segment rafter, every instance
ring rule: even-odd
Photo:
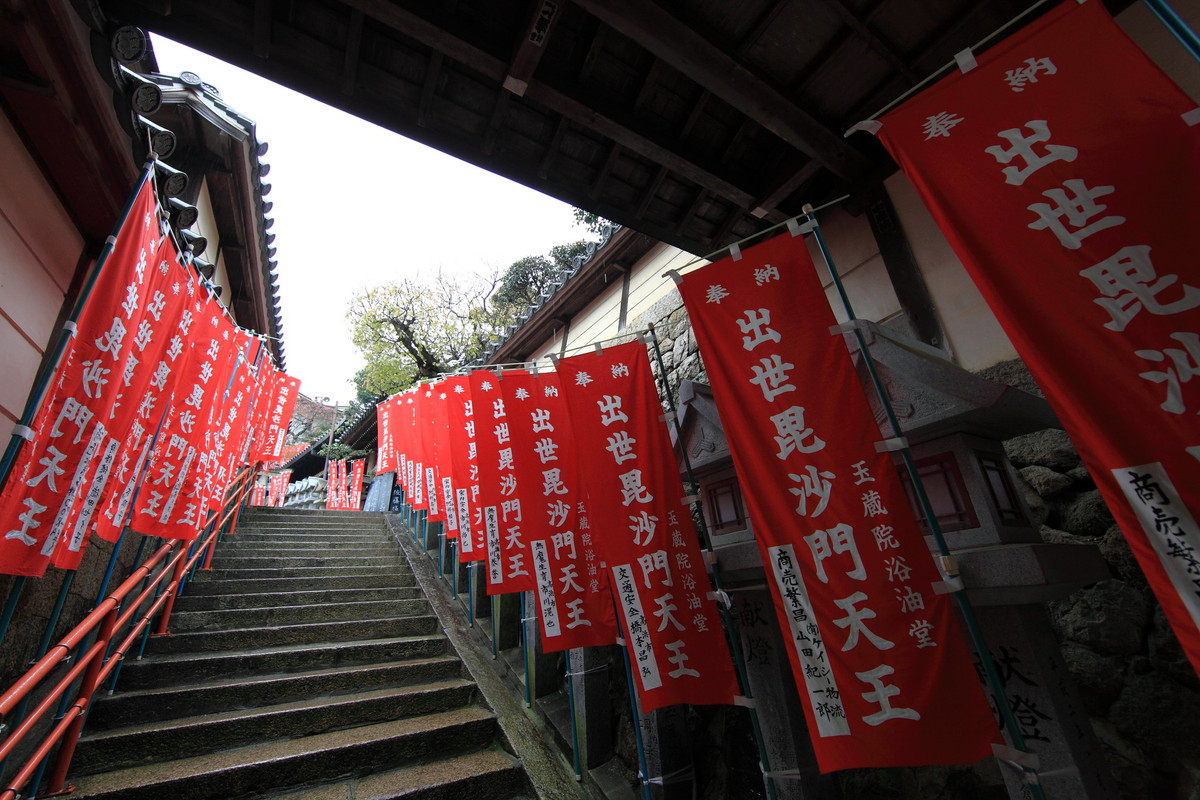
[[[439,78],[444,57],[441,52],[434,51],[430,57],[429,63],[422,88],[421,96],[417,116],[417,124],[421,127],[425,127],[434,96],[437,82]]]
[[[630,38],[708,89],[794,147],[820,161],[824,166],[843,178],[851,179],[868,169],[867,160],[834,132],[775,88],[756,76],[734,59],[656,4],[634,0],[575,0],[576,4],[616,30]]]
[[[518,96],[523,95],[545,51],[545,46],[562,11],[560,0],[537,0],[531,10],[531,14],[510,64],[503,82],[504,88]]]
[[[253,51],[255,56],[262,59],[269,58],[271,43],[271,0],[254,0]]]
[[[899,73],[907,80],[916,83],[920,78],[903,58],[869,26],[867,21],[862,18],[853,10],[847,6],[843,0],[819,0],[832,11],[876,52],[881,56]]]
[[[364,17],[361,11],[356,9],[351,10],[349,27],[343,67],[342,92],[347,95],[352,95],[355,90],[355,85],[357,78],[357,71],[362,39],[363,21]]]

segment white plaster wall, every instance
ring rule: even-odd
[[[219,302],[228,309],[233,295],[229,289],[228,273],[224,261],[220,238],[212,208],[207,179],[202,182],[195,204],[198,211],[198,221],[190,230],[204,236],[207,240],[206,250],[200,258],[214,264],[216,268],[212,280],[217,285],[225,287]]]
[[[632,269],[630,277],[630,287],[626,318],[630,322],[636,320],[652,306],[666,296],[673,295],[678,299],[678,305],[683,304],[675,289],[673,280],[663,275],[668,269],[684,272],[696,269],[709,263],[677,248],[664,244],[660,244],[651,249]]]
[[[4,164],[5,178],[0,183],[0,415],[15,422],[20,416],[44,351],[49,345],[54,325],[83,247],[82,238],[27,152],[6,116],[0,116],[0,163]]]

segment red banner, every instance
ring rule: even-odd
[[[396,441],[399,423],[399,414],[400,396],[396,395],[377,405],[376,409],[378,438],[376,470],[377,474],[396,472],[398,468]]]
[[[606,533],[597,541],[609,570],[643,713],[675,703],[705,704],[732,703],[738,689],[719,613],[710,596],[711,589],[687,505],[668,433],[660,420],[662,411],[643,344],[633,343],[561,360],[558,366],[560,389],[566,400],[577,447],[580,475],[587,492],[592,528]],[[558,486],[550,476],[546,482],[552,493]]]
[[[421,386],[422,404],[420,410],[419,432],[421,437],[422,468],[424,477],[423,488],[428,521],[444,521],[439,475],[438,452],[439,437],[438,433],[439,421],[444,415],[440,412],[444,402],[440,399],[437,382]]]
[[[822,772],[851,768],[970,763],[988,755],[997,731],[971,662],[950,598],[932,591],[939,575],[888,454],[875,450],[881,435],[843,340],[828,333],[835,320],[803,242],[783,236],[743,252],[742,260],[725,259],[686,275],[679,286],[703,358],[768,577],[777,615],[793,646],[787,649]]]
[[[76,334],[56,371],[33,423],[31,439],[22,448],[0,496],[0,573],[41,576],[60,542],[73,534],[66,528],[90,490],[93,467],[111,468],[116,455],[110,444],[124,437],[109,437],[109,423],[118,406],[125,373],[135,362],[135,344],[150,298],[143,293],[156,273],[156,256],[162,241],[151,181],[142,184],[76,325]]]
[[[487,372],[473,372],[469,377],[471,391],[480,481],[480,503],[485,534],[488,569],[487,591],[488,595],[531,590],[535,588],[529,548],[521,530],[520,494],[518,490],[518,478],[512,458],[512,427],[499,384],[506,377]]]
[[[180,358],[175,390],[166,417],[155,441],[145,481],[135,489],[136,484],[125,486],[114,509],[113,520],[120,518],[127,507],[132,507],[129,525],[142,534],[189,540],[194,539],[204,522],[204,515],[213,494],[212,482],[219,471],[215,449],[220,428],[215,421],[225,407],[225,383],[229,376],[229,366],[236,357],[234,330],[216,299],[198,287],[179,326],[188,341],[188,347]]]
[[[566,405],[554,373],[507,375],[501,383],[510,422],[514,461],[523,496],[516,501],[533,565],[542,630],[542,649],[551,652],[578,647],[613,644],[617,638],[616,620],[607,572],[600,568],[600,559],[580,485],[576,450]]]
[[[980,57],[976,69],[949,77],[884,117],[879,136],[918,190],[1050,401],[1125,535],[1194,668],[1200,671],[1200,442],[1195,420],[1200,408],[1200,367],[1200,277],[1196,271],[1195,232],[1200,216],[1200,111],[1120,30],[1097,1],[1065,3]]]
[[[486,559],[486,533],[480,500],[480,487],[474,409],[468,376],[456,376],[446,380],[447,391],[448,439],[451,452],[451,466],[456,516],[459,524],[460,558],[464,561],[480,561]]]
[[[179,355],[188,347],[179,331],[185,311],[185,302],[195,290],[195,278],[179,262],[175,245],[165,236],[156,251],[147,250],[146,277],[133,292],[134,279],[125,287],[126,297],[121,310],[127,321],[133,345],[126,358],[118,381],[115,371],[109,377],[117,385],[114,404],[106,423],[110,437],[94,471],[87,475],[81,485],[87,486],[86,498],[74,519],[67,517],[71,530],[54,554],[52,565],[64,569],[76,569],[81,561],[87,530],[92,527],[103,538],[114,542],[128,520],[122,517],[112,526],[103,513],[125,472],[126,464],[138,461],[145,444],[160,436],[164,411],[177,384]],[[143,475],[139,469],[132,472],[135,480]]]
[[[251,506],[264,506],[266,503],[267,488],[261,484],[257,484],[253,487],[252,491],[250,503]]]
[[[265,430],[257,448],[251,455],[252,459],[268,461],[279,458],[283,450],[299,391],[300,381],[272,368],[269,372],[271,378],[265,422]]]
[[[365,473],[365,460],[360,459],[351,463],[351,473],[349,493],[347,500],[347,508],[357,510],[361,508],[362,493]]]

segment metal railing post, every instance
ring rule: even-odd
[[[55,764],[50,774],[49,785],[54,793],[66,789],[66,778],[86,716],[91,699],[99,687],[101,670],[106,659],[98,654],[89,664],[80,685],[75,704],[70,709],[75,715],[63,738]],[[114,601],[112,606],[106,614],[99,630],[97,642],[106,651],[114,632],[118,615],[118,604]]]
[[[167,588],[168,597],[165,602],[155,629],[152,635],[159,636],[168,634],[169,621],[178,592],[179,587],[182,581],[188,559],[185,551],[181,551],[176,562],[171,580]]]

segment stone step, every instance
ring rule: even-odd
[[[395,568],[396,554],[359,556],[345,555],[333,550],[326,554],[297,556],[267,555],[263,556],[222,554],[214,557],[213,571],[262,569],[269,570],[300,569],[323,571],[356,568],[373,568],[390,570]]]
[[[354,620],[374,620],[428,614],[429,604],[423,599],[409,600],[344,601],[333,603],[279,605],[247,609],[234,609],[207,611],[177,611],[172,615],[170,626],[173,633],[229,630],[253,627]],[[277,601],[277,596],[267,596]]]
[[[349,797],[358,800],[444,800],[513,800],[534,796],[518,761],[502,750],[496,748],[484,751],[354,779],[273,795],[263,800],[342,800]]]
[[[234,542],[223,542],[217,548],[217,555],[224,555],[244,552],[248,555],[261,552],[266,554],[279,553],[323,553],[335,551],[366,551],[366,549],[382,549],[388,551],[396,546],[395,541],[379,536],[373,536],[369,539],[335,540],[328,536],[312,536],[305,539],[298,537],[293,539],[247,539]]]
[[[357,510],[295,509],[268,507],[250,507],[243,514],[243,518],[264,519],[292,518],[305,520],[310,519],[373,520],[381,520],[386,512],[370,512]]]
[[[125,661],[120,679],[121,689],[143,689],[172,686],[214,679],[214,675],[229,678],[238,676],[294,673],[343,665],[360,665],[446,655],[447,639],[439,634],[327,643],[295,645],[287,647],[261,647],[231,652],[164,654],[145,658],[139,661]]]
[[[331,775],[363,776],[486,748],[497,731],[495,717],[480,708],[469,707],[448,712],[364,726],[294,739],[258,744],[211,754],[134,767],[78,778],[73,797],[118,800],[226,800],[247,795],[259,796],[328,780]]]
[[[313,530],[330,531],[337,533],[348,533],[364,531],[383,531],[387,529],[387,525],[381,520],[366,520],[346,522],[339,522],[335,520],[318,520],[243,520],[239,525],[236,535],[244,531],[265,531],[300,532]]]
[[[339,526],[254,526],[240,529],[233,535],[225,538],[223,542],[234,542],[256,538],[270,540],[306,539],[320,537],[340,541],[359,540],[385,540],[391,538],[390,530],[382,526],[366,526],[351,528]]]
[[[249,594],[278,592],[390,588],[407,588],[415,586],[415,578],[402,567],[397,567],[394,571],[386,573],[372,573],[363,575],[311,577],[282,577],[216,578],[210,573],[196,572],[196,579],[187,583],[184,596],[209,596],[221,594]]]
[[[133,724],[163,721],[190,715],[211,713],[236,708],[251,708],[322,696],[329,697],[387,687],[400,687],[460,678],[463,674],[461,662],[450,654],[386,662],[336,666],[331,668],[265,676],[226,677],[183,686],[126,691],[124,679],[118,694],[101,698],[88,716],[88,731],[102,731]]]
[[[381,587],[377,588],[343,589],[317,589],[305,591],[273,592],[237,594],[205,595],[186,594],[176,600],[174,619],[179,613],[233,609],[245,609],[268,608],[280,605],[301,605],[334,603],[381,601],[400,601],[417,599],[423,596],[417,587]]]
[[[362,543],[350,547],[339,544],[331,544],[327,539],[319,543],[300,545],[270,545],[253,542],[227,545],[220,549],[214,560],[218,560],[226,557],[241,558],[303,558],[336,556],[343,558],[377,556],[391,556],[394,560],[397,554],[396,545],[390,542],[381,542],[369,545]]]
[[[147,651],[154,653],[192,653],[317,643],[405,637],[429,634],[437,630],[437,621],[433,615],[426,615],[364,620],[346,620],[224,630],[185,632],[175,632],[151,639]]]
[[[292,567],[215,569],[197,574],[203,580],[205,575],[211,580],[243,580],[259,578],[311,578],[356,577],[375,575],[384,575],[408,572],[406,568],[398,566],[392,561],[386,563],[381,561],[378,564],[318,567]]]
[[[353,727],[448,711],[467,706],[475,690],[471,682],[459,679],[408,687],[376,689],[332,698],[323,696],[274,705],[224,711],[180,718],[164,722],[150,722],[87,735],[81,739],[72,767],[72,774],[82,775],[201,755],[271,740],[300,737]]]

